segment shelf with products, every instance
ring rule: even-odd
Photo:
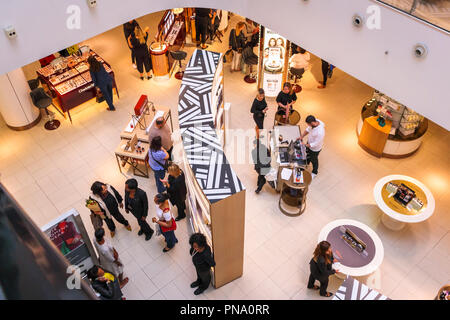
[[[243,271],[245,209],[245,189],[229,163],[224,153],[217,129],[222,130],[223,126],[223,77],[222,73],[223,63],[223,55],[215,52],[196,50],[193,54],[184,74],[180,90],[178,107],[179,121],[184,153],[184,169],[187,189],[188,215],[194,232],[201,232],[206,236],[213,252],[216,265],[213,269],[213,284],[217,288],[240,277]],[[196,70],[206,70],[200,73]],[[220,121],[216,121],[218,116]]]
[[[379,156],[394,158],[401,158],[409,156],[418,150],[422,142],[424,135],[428,128],[428,119],[418,114],[411,109],[407,107],[395,100],[375,90],[373,97],[362,107],[361,113],[361,117],[358,122],[357,127],[357,134],[360,138],[363,127],[363,124],[367,121],[374,124],[372,128],[381,131],[388,130],[386,140],[383,145],[379,145],[379,149],[376,155]],[[386,120],[387,126],[383,127],[376,123],[380,116]],[[372,139],[365,135],[364,138],[369,143]],[[372,151],[362,147],[368,152],[373,154]],[[390,125],[390,130],[386,129]]]

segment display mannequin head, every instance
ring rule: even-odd
[[[312,127],[313,128],[317,127],[320,124],[318,120],[312,115],[308,115],[305,120],[308,126]]]

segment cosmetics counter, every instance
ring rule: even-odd
[[[357,127],[358,143],[367,152],[378,157],[400,158],[407,157],[411,155],[418,150],[422,142],[423,136],[426,132],[428,128],[428,120],[422,116],[398,102],[375,90],[373,97],[363,106]]]
[[[228,162],[223,150],[220,136],[223,102],[223,54],[202,50],[195,50],[186,68],[180,89],[178,109],[180,130],[183,143],[184,155],[184,169],[188,191],[187,198],[188,215],[192,231],[204,233],[212,249],[216,263],[213,269],[213,285],[217,288],[240,277],[243,272],[245,209],[245,188]]]
[[[70,109],[71,109],[97,96],[97,90],[92,81],[89,71],[89,65],[86,59],[92,54],[96,59],[102,63],[105,69],[113,77],[113,86],[116,90],[118,96],[118,91],[113,70],[107,62],[92,50],[90,50],[87,46],[83,46],[75,53],[67,57],[59,57],[46,66],[37,70],[38,77],[41,81],[49,90],[53,98],[53,101],[57,108],[63,115],[68,114],[70,121]]]

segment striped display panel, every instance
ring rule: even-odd
[[[187,159],[197,181],[211,204],[243,190],[244,187],[226,158],[214,126],[214,116],[217,111],[212,109],[217,107],[211,105],[211,91],[216,70],[222,59],[222,54],[203,50],[195,50],[186,68],[182,81],[179,95],[178,114],[182,140]]]
[[[339,287],[336,293],[333,298],[333,300],[392,300],[363,284],[351,277],[347,277],[343,284]]]

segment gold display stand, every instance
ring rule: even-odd
[[[414,215],[420,213],[426,209],[427,205],[427,198],[424,191],[419,187],[415,184],[409,181],[403,180],[392,180],[384,185],[381,191],[382,197],[387,206],[393,210],[399,213],[406,215]],[[399,185],[404,184],[415,192],[417,197],[422,201],[423,205],[420,211],[410,210],[403,206],[395,200],[393,196],[389,197],[390,193],[386,189],[386,185],[389,183],[393,183]]]
[[[392,123],[390,120],[386,120],[386,124],[384,127],[380,127],[377,121],[377,116],[373,116],[364,119],[364,122],[359,136],[358,143],[364,150],[373,155],[377,157],[381,157],[391,129]]]

